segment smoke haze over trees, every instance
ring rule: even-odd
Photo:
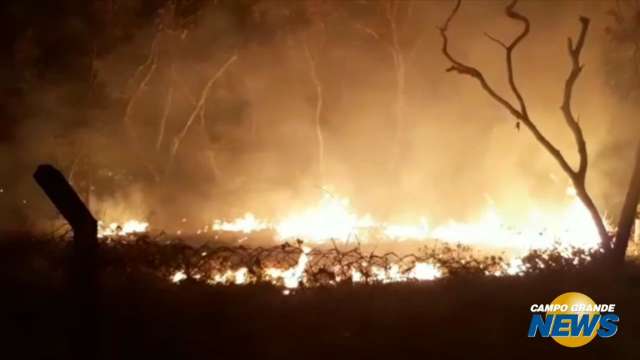
[[[485,206],[487,197],[515,214],[532,204],[558,201],[568,184],[556,165],[527,132],[517,131],[509,116],[466,79],[446,75],[447,61],[441,56],[437,27],[449,13],[452,2],[403,2],[395,11],[384,1],[117,1],[64,1],[48,4],[32,1],[6,1],[2,6],[3,37],[0,148],[0,201],[4,215],[0,227],[23,228],[53,214],[29,177],[37,163],[51,162],[64,171],[80,192],[91,199],[90,205],[98,217],[112,213],[149,218],[170,227],[184,217],[195,222],[251,210],[268,216],[318,196],[318,187],[328,185],[353,199],[354,205],[385,216],[400,217],[410,214],[426,214],[435,219],[466,218]],[[524,1],[518,8],[531,19],[531,33],[513,60],[518,64],[520,87],[545,132],[576,163],[573,139],[558,110],[562,99],[562,86],[571,64],[566,55],[566,36],[576,33],[576,20],[581,14],[592,19],[590,33],[581,58],[585,68],[574,90],[574,109],[588,141],[591,163],[587,186],[603,212],[616,219],[624,197],[639,127],[634,93],[625,81],[633,70],[616,64],[611,54],[626,53],[613,45],[606,29],[616,21],[608,12],[616,2],[592,1]],[[508,88],[501,53],[483,32],[503,38],[517,32],[517,26],[503,16],[505,1],[472,1],[461,9],[456,20],[466,25],[451,28],[452,51],[480,66],[500,91]],[[318,165],[317,124],[323,134],[323,165]],[[322,108],[318,114],[318,82],[322,88]],[[405,75],[399,92],[399,63]],[[309,54],[313,56],[315,76],[310,69]],[[399,26],[395,35],[389,13]]]

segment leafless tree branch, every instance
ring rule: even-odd
[[[528,18],[514,9],[518,0],[513,0],[505,9],[506,16],[523,24],[523,29],[513,41],[507,44],[485,33],[485,35],[502,46],[505,50],[507,71],[509,87],[517,100],[518,108],[505,98],[496,92],[489,84],[481,71],[456,59],[449,51],[449,40],[447,34],[448,28],[461,6],[461,0],[457,0],[456,4],[443,25],[439,28],[443,43],[442,52],[452,65],[445,71],[454,72],[473,77],[479,81],[483,89],[496,101],[508,110],[514,117],[516,121],[520,121],[528,128],[535,138],[552,156],[571,180],[579,197],[589,211],[595,223],[605,248],[609,248],[611,239],[605,226],[603,220],[592,199],[586,190],[586,175],[588,164],[588,157],[585,139],[581,127],[571,111],[571,105],[573,87],[582,69],[579,58],[584,44],[589,24],[589,19],[585,17],[580,17],[581,29],[576,45],[570,37],[568,43],[569,54],[572,61],[572,69],[565,83],[564,95],[562,109],[565,119],[576,140],[580,160],[578,170],[574,170],[562,154],[540,130],[529,116],[525,100],[515,81],[513,62],[513,52],[526,37],[530,30],[530,22]]]
[[[572,68],[569,75],[566,79],[562,104],[561,108],[566,122],[573,134],[577,145],[580,159],[579,166],[576,175],[584,182],[586,175],[588,163],[588,157],[585,139],[581,128],[578,122],[572,113],[571,102],[574,85],[581,72],[583,67],[580,63],[580,56],[589,26],[589,19],[585,17],[580,17],[581,29],[576,45],[573,47],[573,41],[570,37],[567,42],[568,50],[572,64]]]
[[[380,38],[379,34],[372,29],[363,25],[364,24],[355,24],[354,26],[355,28],[360,30],[366,34],[370,36],[376,40],[379,40]]]
[[[140,65],[130,80],[131,83],[135,83],[136,79],[146,70],[146,73],[142,79],[136,85],[131,96],[130,96],[125,109],[125,113],[123,117],[123,122],[125,126],[128,136],[133,137],[133,130],[131,126],[131,116],[135,104],[154,72],[157,66],[157,45],[159,37],[157,34],[152,43],[148,58],[142,65]]]
[[[461,4],[461,0],[457,0],[455,6],[443,25],[439,29],[443,42],[441,50],[445,57],[453,64],[445,70],[448,72],[456,72],[460,74],[471,76],[479,81],[483,89],[495,100],[506,108],[512,115],[518,119],[522,119],[523,115],[508,101],[500,95],[490,86],[482,73],[476,68],[465,64],[458,60],[449,53],[449,40],[447,34],[448,29],[451,22],[459,10]]]
[[[233,54],[222,66],[208,81],[202,91],[199,99],[195,106],[189,118],[181,130],[176,136],[173,141],[167,166],[167,173],[170,168],[174,160],[180,145],[187,133],[192,123],[201,112],[213,84],[222,76],[229,66],[233,64],[237,59],[237,54]]]
[[[321,121],[321,117],[323,108],[324,95],[322,83],[318,74],[316,61],[308,45],[308,41],[303,38],[303,45],[307,61],[312,82],[313,82],[316,94],[316,104],[314,114],[314,129],[318,147],[317,151],[319,172],[321,177],[324,177],[325,148],[324,137]]]
[[[169,115],[172,104],[173,98],[173,88],[174,87],[170,86],[167,92],[163,114],[160,121],[157,140],[156,143],[156,150],[159,150],[162,144],[164,137],[166,126],[167,119]]]
[[[528,19],[514,10],[517,0],[513,0],[506,8],[506,15],[510,18],[523,23],[523,30],[506,48],[506,58],[508,77],[509,85],[517,99],[520,106],[520,110],[524,117],[528,118],[527,108],[520,91],[519,90],[515,83],[512,58],[514,49],[521,43],[528,34],[530,29],[530,24]]]
[[[499,45],[503,48],[507,49],[507,46],[502,40],[498,39],[490,34],[485,32],[485,36]]]

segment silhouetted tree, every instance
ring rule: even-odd
[[[555,160],[571,181],[579,198],[588,210],[600,236],[603,249],[608,252],[612,249],[612,242],[613,238],[608,231],[601,215],[586,187],[586,178],[588,166],[588,158],[587,147],[582,128],[573,113],[571,106],[573,90],[575,84],[584,67],[580,62],[580,57],[585,41],[590,22],[587,17],[580,17],[581,28],[576,42],[570,37],[567,42],[567,48],[571,63],[571,70],[565,82],[561,110],[567,125],[574,137],[579,157],[579,163],[576,170],[561,152],[538,127],[528,111],[526,102],[516,82],[515,77],[513,59],[513,52],[529,33],[530,29],[530,22],[528,18],[514,9],[518,0],[512,1],[505,9],[506,16],[522,24],[524,29],[508,44],[488,34],[486,36],[504,49],[509,88],[517,100],[516,105],[508,100],[493,87],[480,70],[459,60],[449,52],[449,41],[447,33],[449,26],[460,8],[461,0],[458,0],[455,6],[440,30],[443,42],[442,53],[452,64],[446,71],[467,75],[477,80],[488,95],[501,105],[506,108],[516,121],[518,126],[522,123],[529,130],[536,140]]]
[[[393,122],[394,122],[390,169],[395,174],[399,166],[399,161],[403,152],[403,145],[406,141],[406,129],[407,75],[409,65],[422,38],[423,32],[413,26],[415,1],[384,0],[382,1],[365,1],[354,7],[352,15],[355,19],[356,27],[365,33],[372,39],[380,43],[391,56],[394,79]],[[369,7],[375,9],[370,16],[371,11],[365,11],[363,7]]]
[[[607,58],[612,68],[610,74],[615,78],[613,83],[615,90],[622,92],[622,96],[631,101],[637,100],[640,89],[640,3],[629,1],[619,1],[610,13],[615,20],[613,26],[606,28],[613,47],[607,54]],[[637,141],[637,148],[633,164],[629,164],[632,168],[632,176],[625,197],[619,220],[614,246],[614,256],[619,262],[624,259],[637,214],[638,203],[640,199],[640,141]]]

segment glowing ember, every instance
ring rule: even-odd
[[[363,282],[365,279],[365,278],[362,274],[362,273],[352,268],[351,273],[352,282],[355,283]]]
[[[409,277],[418,280],[433,280],[438,278],[442,276],[442,272],[436,267],[432,264],[426,263],[416,263],[414,267],[409,274]]]
[[[426,263],[416,263],[410,271],[406,272],[402,272],[398,264],[393,264],[386,269],[377,266],[372,267],[372,272],[375,279],[376,280],[383,283],[402,282],[410,280],[419,280],[423,281],[428,280],[434,280],[442,276],[442,274],[440,270],[432,264]]]
[[[176,271],[171,277],[171,281],[174,283],[178,283],[187,278],[186,273],[185,275],[184,271]]]
[[[508,264],[507,268],[505,269],[505,273],[509,275],[515,275],[522,274],[524,271],[524,266],[523,262],[521,258],[513,258]],[[496,274],[499,275],[503,275],[501,274]]]
[[[237,285],[241,285],[249,283],[248,274],[248,268],[242,267],[235,271],[229,270],[221,274],[213,274],[213,278],[208,281],[209,284],[228,284],[232,283]]]

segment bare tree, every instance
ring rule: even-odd
[[[390,33],[390,42],[389,47],[392,55],[395,75],[395,103],[394,108],[395,116],[394,145],[392,161],[392,168],[395,172],[399,156],[402,136],[405,126],[405,113],[406,66],[404,49],[401,48],[399,37],[399,2],[396,0],[392,0],[384,2],[384,11]]]
[[[180,146],[189,129],[197,117],[204,111],[205,103],[213,85],[238,58],[237,54],[232,54],[227,60],[210,78],[202,89],[200,96],[189,117],[178,134],[174,137],[170,151],[167,167],[165,171],[169,171],[170,168],[174,160]]]
[[[622,84],[617,84],[617,90],[627,93],[633,93],[640,90],[640,21],[640,3],[633,1],[616,1],[616,7],[609,12],[613,17],[615,21],[614,25],[606,29],[609,35],[613,47],[607,54],[608,59],[612,66],[613,70],[610,75],[619,79]],[[640,198],[640,141],[636,140],[637,146],[630,182],[625,197],[618,223],[618,228],[614,245],[614,257],[619,262],[623,262],[632,232],[635,220],[638,215],[637,211]]]
[[[173,101],[173,87],[169,86],[167,93],[163,114],[160,120],[159,128],[158,130],[158,134],[155,147],[157,152],[161,147],[164,137],[166,126],[167,121]]]
[[[233,54],[227,58],[224,64],[213,72],[201,90],[199,97],[195,98],[183,80],[176,72],[176,68],[172,56],[168,56],[166,74],[169,82],[167,89],[163,110],[159,120],[157,137],[153,143],[156,152],[161,151],[165,138],[173,138],[168,141],[168,157],[165,163],[154,166],[146,159],[142,158],[146,169],[152,174],[156,181],[160,181],[163,175],[168,174],[183,141],[196,119],[200,119],[204,122],[205,105],[213,85],[237,59],[237,49],[233,49]],[[160,59],[160,47],[169,48],[176,46],[171,40],[184,40],[188,32],[186,28],[179,26],[174,3],[170,2],[159,11],[156,21],[157,30],[152,40],[149,53],[146,59],[136,70],[129,81],[132,92],[127,101],[123,118],[124,128],[132,146],[138,150],[140,141],[134,129],[133,122],[133,115],[137,102],[141,98],[151,79],[158,71]],[[185,122],[180,128],[179,132],[173,136],[167,133],[167,123],[171,109],[174,105],[175,90],[179,91],[193,107]]]
[[[330,3],[314,0],[307,0],[302,5],[305,13],[308,17],[311,25],[307,30],[301,33],[299,41],[302,45],[310,77],[314,91],[315,102],[313,116],[313,124],[314,134],[316,141],[316,148],[317,166],[320,182],[324,181],[325,173],[325,161],[326,155],[325,136],[322,121],[325,109],[325,88],[323,82],[323,78],[319,64],[327,43],[327,20],[336,10]]]
[[[308,63],[310,75],[315,89],[315,107],[313,124],[314,122],[314,130],[317,143],[317,155],[318,167],[321,179],[322,181],[324,179],[325,167],[325,146],[323,130],[321,121],[324,102],[324,89],[317,68],[317,60],[310,49],[308,44],[308,40],[304,39],[304,45],[305,55]]]
[[[144,90],[155,71],[157,67],[157,50],[160,33],[157,33],[153,39],[148,56],[144,63],[139,66],[136,70],[129,82],[133,87],[132,93],[128,99],[122,121],[124,125],[126,133],[130,140],[135,141],[136,136],[132,124],[132,116],[134,107],[141,96]]]
[[[150,81],[157,72],[159,60],[159,50],[160,44],[166,34],[166,27],[160,26],[156,31],[151,41],[150,49],[147,57],[143,63],[138,66],[128,82],[128,85],[131,89],[131,93],[127,99],[122,120],[126,138],[136,153],[142,151],[138,134],[135,130],[134,122],[134,118],[135,107],[144,94],[148,87]],[[159,173],[148,159],[141,157],[144,166],[156,181],[160,180]],[[160,133],[157,141],[160,143],[164,134],[164,130],[166,118],[164,115],[160,125]],[[167,117],[170,105],[165,108]]]
[[[640,198],[640,143],[638,143],[634,162],[632,175],[625,198],[622,210],[621,211],[614,246],[614,256],[617,262],[625,261],[624,259],[634,225],[635,220],[638,215],[637,211]]]
[[[513,52],[529,33],[530,29],[530,22],[528,18],[515,10],[517,0],[512,1],[505,9],[506,16],[522,24],[524,28],[510,43],[506,43],[488,34],[484,34],[504,49],[509,88],[518,102],[514,104],[496,91],[490,84],[482,72],[475,67],[466,64],[457,59],[449,52],[447,32],[450,24],[460,8],[461,0],[457,0],[455,6],[443,25],[439,28],[442,39],[442,53],[452,64],[446,71],[470,76],[478,81],[485,92],[492,98],[509,111],[518,124],[522,123],[529,130],[536,140],[555,160],[571,181],[579,198],[588,210],[600,236],[603,249],[608,252],[612,247],[612,238],[598,209],[586,188],[586,178],[588,166],[588,156],[586,143],[583,132],[571,109],[572,94],[575,83],[584,67],[580,62],[580,57],[585,41],[590,22],[587,17],[580,17],[581,28],[576,42],[570,36],[566,44],[572,67],[564,85],[564,90],[561,110],[567,125],[574,137],[579,157],[579,163],[577,169],[572,166],[561,152],[542,132],[528,113],[526,102],[515,80],[513,61]]]
[[[406,129],[406,98],[407,68],[422,38],[422,33],[408,27],[414,6],[414,1],[385,0],[380,3],[381,14],[384,20],[379,29],[359,23],[355,26],[373,39],[380,42],[389,52],[392,58],[395,84],[394,85],[394,116],[393,143],[391,165],[392,172],[397,171],[398,161],[402,152],[403,137]]]

